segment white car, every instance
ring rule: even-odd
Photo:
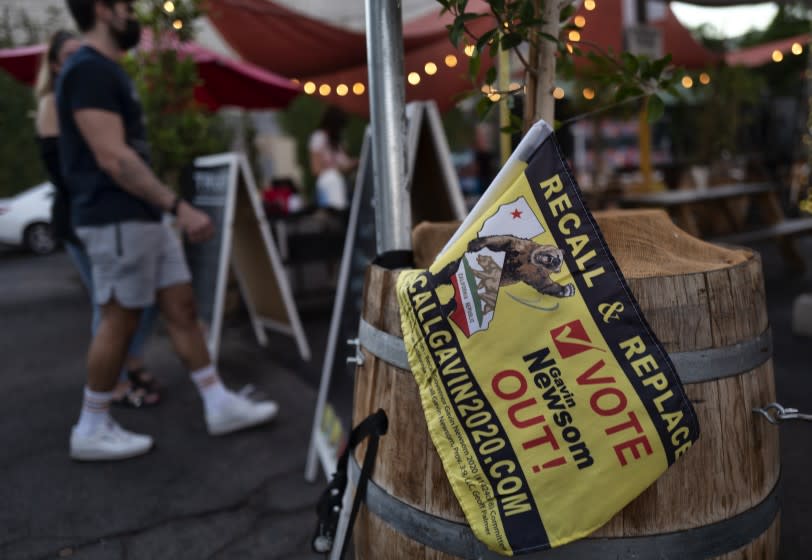
[[[23,246],[37,254],[48,254],[54,251],[58,245],[51,231],[51,208],[55,190],[51,183],[47,182],[31,188],[11,198],[0,199],[0,243],[17,246]]]

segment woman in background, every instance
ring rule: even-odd
[[[51,226],[55,238],[62,242],[74,263],[89,294],[93,294],[91,270],[87,254],[72,228],[69,196],[62,179],[58,146],[59,124],[54,91],[56,79],[63,64],[81,45],[79,38],[69,31],[61,30],[54,34],[42,59],[35,91],[37,100],[36,129],[41,155],[55,190],[52,208]],[[124,406],[137,407],[157,404],[161,399],[157,381],[144,369],[143,348],[157,316],[157,309],[153,306],[142,313],[140,323],[131,343],[122,375],[114,392],[114,403]],[[93,316],[92,321],[92,332],[96,331],[100,318],[100,309],[96,302],[92,301]]]
[[[324,113],[319,127],[311,136],[309,142],[310,164],[311,172],[316,178],[316,203],[318,207],[342,211],[348,209],[348,199],[346,181],[343,173],[352,170],[358,163],[356,158],[351,158],[347,155],[342,146],[342,134],[347,122],[346,114],[336,106],[329,106]]]

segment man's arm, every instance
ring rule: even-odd
[[[159,180],[150,168],[132,148],[126,143],[122,119],[117,113],[98,109],[81,109],[74,112],[74,118],[81,134],[90,148],[100,168],[112,178],[121,188],[142,199],[166,211],[172,207],[177,195]],[[213,231],[209,217],[182,201],[177,210],[178,222],[182,230],[187,233],[192,241],[202,240],[210,236]]]

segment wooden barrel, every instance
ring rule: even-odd
[[[672,358],[700,420],[701,435],[698,443],[654,484],[590,537],[560,548],[522,557],[549,559],[669,559],[718,558],[726,560],[776,559],[779,545],[779,507],[776,493],[779,473],[778,429],[751,411],[776,399],[761,263],[757,253],[707,244],[676,228],[661,210],[597,212],[595,216],[613,253],[649,323]],[[441,461],[430,441],[416,385],[405,360],[395,286],[398,273],[373,266],[367,272],[361,338],[364,361],[355,374],[354,423],[382,407],[389,417],[389,432],[381,439],[375,470],[353,534],[357,560],[485,558],[492,557],[473,536],[444,473]],[[426,267],[457,226],[453,224],[415,229],[416,266]],[[366,450],[360,446],[350,467],[354,478]]]

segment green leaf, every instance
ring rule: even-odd
[[[501,41],[501,45],[503,50],[508,50],[514,48],[518,46],[523,42],[523,38],[520,34],[516,33],[509,33],[502,36]]]
[[[482,52],[488,43],[495,37],[497,33],[497,29],[492,29],[484,34],[478,39],[476,43],[476,47],[477,51]]]
[[[527,25],[531,22],[536,18],[535,5],[533,1],[529,0],[525,0],[522,4],[520,9],[520,13],[519,17],[522,22]]]
[[[473,56],[469,59],[469,63],[468,72],[469,76],[472,80],[476,80],[479,74],[481,65],[481,58],[478,52],[475,52]]]
[[[657,95],[653,95],[648,98],[648,122],[651,123],[656,121],[662,117],[665,108],[664,103],[661,98]]]
[[[495,66],[491,66],[487,71],[484,82],[490,84],[493,83],[496,79],[497,69]]]
[[[475,107],[476,112],[480,120],[484,119],[490,111],[494,104],[488,97],[484,96],[483,95],[477,103]]]
[[[633,74],[636,73],[639,67],[639,61],[635,56],[628,52],[623,52],[621,56],[624,66],[627,70]]]
[[[458,47],[464,32],[464,28],[462,23],[458,17],[454,22],[450,30],[449,35],[450,40],[452,44],[456,47]]]

